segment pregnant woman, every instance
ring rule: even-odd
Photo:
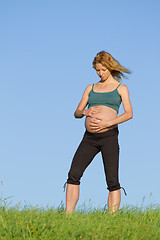
[[[124,75],[122,73],[131,73],[127,69],[120,65],[118,61],[113,58],[112,55],[104,51],[100,51],[93,60],[93,66],[101,80],[94,84],[89,85],[85,90],[81,100],[74,114],[75,118],[79,118],[86,117],[85,122],[86,131],[80,144],[73,158],[70,170],[68,174],[66,196],[66,213],[72,213],[74,210],[79,198],[79,190],[80,180],[85,170],[97,153],[101,152],[103,161],[107,184],[109,192],[108,201],[108,209],[110,214],[116,212],[119,208],[121,197],[120,186],[118,174],[119,163],[118,124],[125,122],[133,117],[131,102],[130,101],[128,88],[123,84],[118,83]],[[124,113],[118,116],[118,112],[121,102],[123,103]],[[85,108],[88,104],[88,109]]]

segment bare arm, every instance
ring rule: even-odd
[[[123,88],[121,88],[120,92],[119,92],[121,96],[124,110],[125,112],[116,118],[111,120],[109,124],[110,126],[122,123],[128,120],[133,118],[133,113],[132,106],[130,101],[128,88],[124,85],[123,84]]]
[[[82,118],[85,114],[85,108],[86,108],[89,96],[89,92],[91,91],[91,85],[89,85],[85,90],[83,94],[82,98],[74,114],[75,118]]]
[[[98,107],[97,109],[93,109],[92,106],[90,109],[86,109],[85,111],[85,107],[86,108],[89,96],[89,94],[92,88],[92,84],[90,85],[86,88],[84,92],[81,100],[74,114],[75,118],[82,118],[84,116],[92,116],[93,113],[97,113],[99,111]]]

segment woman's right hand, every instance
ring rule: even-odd
[[[101,112],[101,111],[99,107],[93,106],[95,107],[88,108],[90,109],[83,110],[83,115],[87,117],[93,117],[95,113],[96,114]]]

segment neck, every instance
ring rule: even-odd
[[[103,80],[101,79],[99,82],[100,84],[105,86],[110,84],[113,83],[114,78],[113,78],[111,74],[108,76],[109,77]]]

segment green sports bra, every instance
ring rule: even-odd
[[[95,106],[102,105],[104,105],[113,109],[117,111],[118,114],[120,104],[122,100],[120,95],[117,90],[118,88],[121,84],[118,85],[117,88],[112,91],[108,92],[104,92],[98,93],[100,92],[95,92],[93,91],[94,84],[92,85],[92,89],[89,94],[88,104],[88,108]]]

